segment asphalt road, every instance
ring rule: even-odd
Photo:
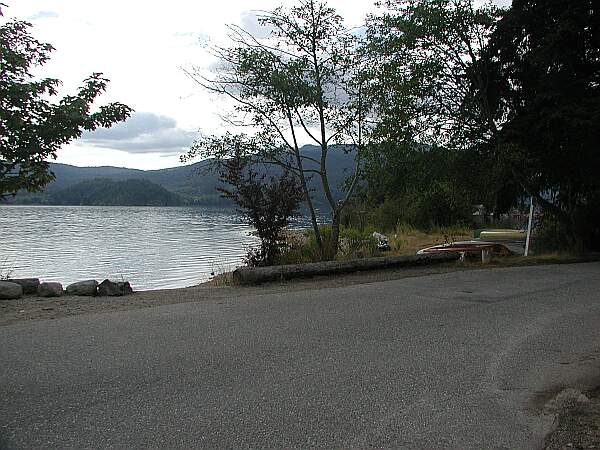
[[[585,388],[600,384],[600,263],[585,264],[471,271],[336,288],[258,295],[240,299],[207,301],[120,312],[16,324],[0,328],[0,448],[185,448],[208,447],[312,447],[497,448],[539,448],[553,418],[539,413],[542,403],[564,386]]]

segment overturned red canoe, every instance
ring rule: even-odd
[[[462,241],[438,245],[426,248],[418,251],[417,255],[443,253],[460,253],[479,252],[483,250],[502,251],[505,247],[497,243],[493,242],[474,240],[469,241]]]

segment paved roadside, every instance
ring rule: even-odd
[[[262,293],[247,292],[239,296],[140,309],[16,323],[0,327],[0,399],[0,448],[185,448],[208,447],[297,447],[504,448],[540,449],[555,417],[544,413],[546,402],[565,387],[587,390],[600,384],[600,263],[454,272],[347,286]]]

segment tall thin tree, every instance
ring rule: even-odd
[[[359,180],[362,154],[365,148],[366,104],[362,99],[362,86],[360,82],[360,62],[356,53],[357,39],[343,24],[342,18],[330,7],[316,0],[302,0],[298,6],[290,9],[281,8],[259,14],[259,23],[269,32],[267,38],[260,38],[237,26],[230,26],[231,47],[214,49],[223,66],[213,78],[197,69],[187,73],[208,90],[232,100],[235,115],[226,118],[232,128],[251,126],[257,132],[205,137],[197,141],[185,158],[213,158],[217,161],[230,157],[234,148],[244,148],[247,156],[261,162],[279,166],[298,178],[302,187],[305,203],[309,212],[317,243],[324,259],[334,258],[337,253],[341,215]],[[355,166],[342,198],[335,198],[327,170],[329,152],[350,152],[354,154]],[[316,177],[330,210],[332,231],[326,243],[322,235],[309,182],[311,177]],[[319,149],[318,158],[301,151],[301,142],[313,142]]]

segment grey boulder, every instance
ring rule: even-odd
[[[22,286],[16,283],[12,282],[4,281],[0,281],[0,299],[16,299],[21,298],[23,294],[23,290]]]
[[[67,286],[65,291],[67,295],[86,296],[95,296],[97,293],[98,282],[95,280],[87,280],[74,283]]]
[[[21,279],[11,279],[7,281],[18,284],[22,287],[24,295],[32,294],[36,294],[39,286],[40,282],[38,278],[25,278]]]
[[[63,289],[61,284],[57,282],[44,282],[39,285],[37,292],[38,296],[45,297],[60,297],[63,293]]]
[[[114,282],[106,279],[98,285],[98,295],[103,296],[121,296],[130,294],[134,293],[128,281],[121,282]]]

